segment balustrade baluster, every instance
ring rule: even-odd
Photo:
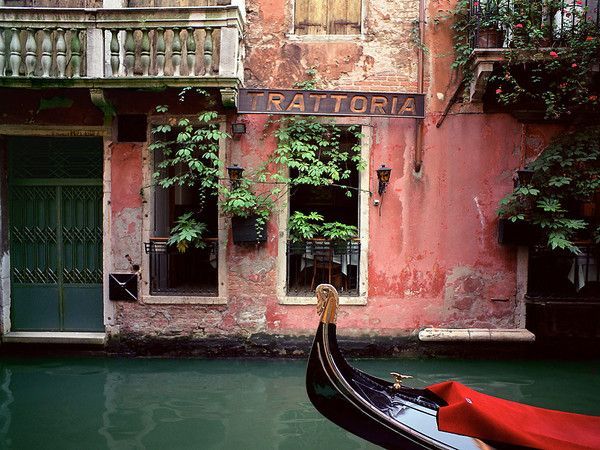
[[[141,52],[141,64],[142,68],[143,76],[149,76],[150,56],[150,44],[149,33],[148,29],[142,29]]]
[[[180,31],[178,28],[174,28],[173,30],[172,53],[173,70],[174,70],[173,76],[180,76],[181,56],[181,48]]]
[[[41,67],[42,65],[42,77],[49,77],[52,63],[52,49],[51,32],[47,27],[42,30],[43,33],[42,44]]]
[[[195,76],[196,47],[196,44],[194,36],[194,29],[190,27],[187,30],[186,51],[187,55],[188,72],[188,76],[192,77]]]
[[[15,77],[19,76],[19,72],[21,61],[21,44],[20,40],[19,31],[17,28],[11,28],[12,34],[10,45],[10,64],[12,72],[12,76]]]
[[[164,76],[165,56],[166,45],[164,38],[164,28],[157,28],[156,31],[157,35],[156,42],[156,64],[157,76]]]
[[[66,44],[64,32],[64,29],[60,28],[57,28],[56,33],[56,58],[57,64],[58,78],[64,78],[66,69]]]
[[[27,28],[27,36],[25,44],[25,60],[26,76],[30,77],[34,75],[35,68],[37,56],[37,46],[35,38],[35,30],[31,28]]]
[[[111,35],[110,48],[110,55],[111,53],[110,60],[111,68],[112,74],[111,72],[112,77],[117,77],[119,69],[120,63],[120,48],[118,39],[118,35],[119,31],[115,29],[110,30]]]
[[[78,29],[71,29],[71,64],[72,78],[79,78],[81,74],[81,43]]]
[[[125,58],[124,62],[126,74],[126,76],[133,76],[135,59],[135,43],[133,31],[132,29],[126,29],[125,48]]]
[[[6,52],[5,37],[4,28],[0,28],[0,77],[5,76],[6,58]]]
[[[204,44],[204,51],[203,55],[205,70],[205,75],[207,76],[211,74],[212,70],[212,61],[213,47],[212,34],[213,30],[210,28],[206,28],[206,32]]]

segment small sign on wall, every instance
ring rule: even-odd
[[[384,93],[337,91],[318,91],[267,89],[240,89],[238,101],[238,113],[251,114],[287,114],[341,116],[367,116],[417,118],[424,118],[424,94],[408,93]]]
[[[121,274],[115,273],[111,273],[109,276],[109,299],[112,301],[138,301],[138,277],[137,273],[132,274],[130,273]]]

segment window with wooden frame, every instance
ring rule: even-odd
[[[295,20],[294,22],[296,35],[356,35],[361,33],[361,4],[362,0],[296,0],[295,5]]]

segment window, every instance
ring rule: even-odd
[[[361,30],[361,0],[296,0],[295,7],[295,34],[300,35],[351,35],[360,34]]]
[[[359,231],[359,173],[355,164],[347,160],[346,167],[350,175],[338,183],[348,188],[333,185],[327,186],[316,186],[304,184],[295,187],[290,194],[289,213],[291,218],[300,213],[304,218],[311,214],[319,216],[323,219],[307,219],[306,223],[318,226],[311,239],[294,239],[292,219],[289,226],[290,234],[286,251],[287,282],[286,287],[287,295],[304,297],[313,295],[314,290],[319,283],[328,283],[334,285],[343,296],[359,296],[361,247]],[[350,154],[360,152],[359,137],[355,134],[343,130],[340,140],[340,150],[346,151]],[[290,175],[293,179],[297,174],[292,169]]]
[[[600,191],[593,198],[588,201],[573,200],[567,205],[568,215],[573,218],[583,219],[589,224],[586,228],[578,231],[574,241],[580,251],[577,255],[567,250],[562,252],[549,250],[545,245],[533,246],[530,251],[530,258],[528,276],[528,289],[527,294],[530,301],[540,300],[545,301],[565,301],[592,300],[597,301],[600,296],[600,249],[595,239],[594,233],[600,226]]]
[[[149,257],[150,286],[149,291],[151,295],[218,296],[218,212],[216,191],[212,192],[203,191],[195,187],[175,184],[167,188],[154,186],[152,224],[150,239],[146,244],[146,251]],[[185,218],[204,225],[205,229],[200,240],[178,248],[177,244],[169,245],[168,241],[174,227]],[[162,176],[173,177],[184,173],[183,164],[177,164],[161,169],[160,164],[164,159],[164,152],[156,149],[153,153],[155,171],[160,171]],[[164,141],[174,143],[177,138],[169,135]]]

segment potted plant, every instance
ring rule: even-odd
[[[323,222],[324,218],[322,215],[316,212],[312,212],[305,214],[299,211],[295,211],[290,217],[288,224],[288,232],[289,238],[292,243],[297,243],[315,239],[330,241],[335,254],[346,254],[348,251],[348,242],[358,236],[358,227],[342,223],[337,221],[331,222]]]
[[[500,7],[500,0],[482,0],[473,2],[472,20],[476,21],[475,34],[475,48],[502,48],[504,43],[505,33],[503,27],[503,14]]]
[[[596,126],[581,129],[560,136],[549,144],[540,156],[529,165],[534,171],[531,181],[524,185],[516,186],[513,191],[501,200],[499,213],[502,218],[514,224],[528,223],[535,228],[537,233],[551,250],[569,250],[578,254],[577,240],[593,240],[600,244],[600,227],[591,228],[592,222],[587,218],[582,216],[579,204],[592,200],[600,188],[600,127]]]
[[[300,211],[296,211],[290,215],[288,222],[288,235],[290,242],[295,243],[313,239],[320,235],[321,228],[321,224],[324,219],[322,215],[316,212],[312,212],[305,214]]]
[[[322,224],[321,231],[324,238],[330,240],[335,254],[347,254],[349,251],[349,243],[358,236],[358,228],[355,226],[346,224],[336,221],[332,222],[327,222]]]
[[[170,231],[170,235],[167,241],[167,245],[175,245],[177,249],[180,253],[184,253],[191,246],[200,249],[207,247],[203,237],[203,236],[207,229],[207,224],[200,222],[194,217],[194,212],[189,212],[183,214],[177,218],[175,225]]]
[[[230,186],[220,185],[221,197],[220,204],[222,212],[231,217],[233,241],[237,244],[250,243],[261,243],[267,240],[266,224],[268,219],[275,204],[274,195],[278,192],[273,189],[258,194],[254,192],[251,182],[248,178],[242,178],[235,183],[235,185]]]

